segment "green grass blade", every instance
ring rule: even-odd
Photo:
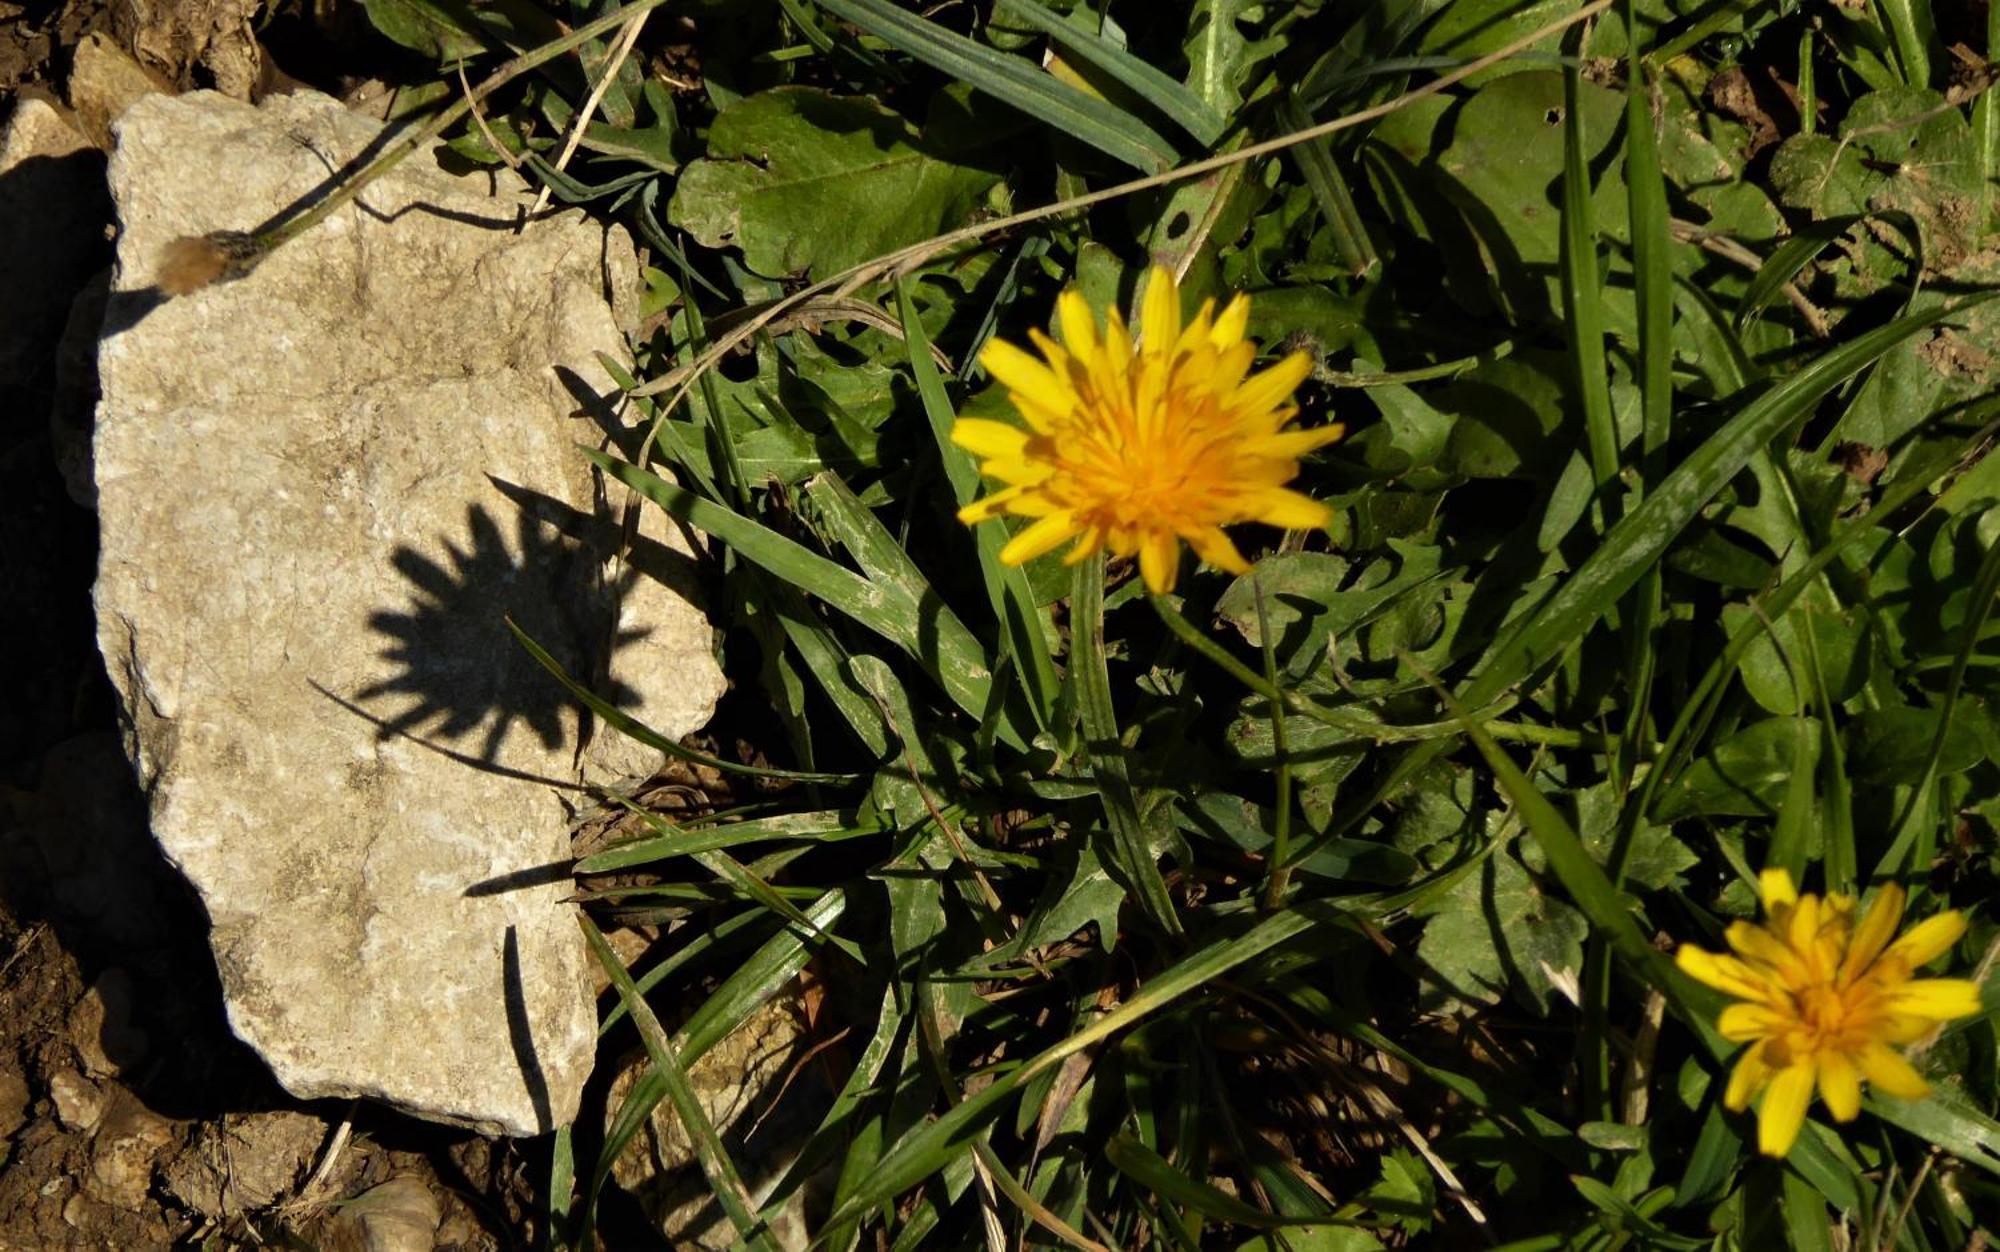
[[[2000,1122],[1975,1107],[1957,1085],[1940,1085],[1924,1100],[1910,1101],[1870,1094],[1864,1098],[1864,1107],[1875,1116],[1914,1135],[1967,1164],[1974,1165],[1990,1174],[2000,1175]]]
[[[1825,353],[1751,402],[1677,466],[1637,509],[1608,534],[1603,544],[1542,604],[1492,648],[1459,699],[1470,706],[1485,704],[1570,648],[1663,553],[1711,497],[1757,454],[1810,414],[1813,406],[1836,386],[1915,333],[1993,297],[1986,293],[1945,309],[1900,318]]]
[[[1239,934],[1215,938],[1154,978],[1125,1002],[1000,1077],[941,1116],[903,1138],[886,1153],[873,1174],[838,1206],[827,1224],[835,1224],[876,1207],[911,1188],[966,1153],[985,1125],[999,1114],[1003,1102],[1029,1080],[1073,1055],[1127,1028],[1257,956],[1320,925],[1335,923],[1345,915],[1326,902],[1313,902],[1266,918]]]
[[[1053,128],[1143,172],[1160,173],[1175,163],[1173,147],[1147,124],[1107,102],[1048,75],[1021,58],[1000,52],[882,0],[813,0],[819,6],[957,81],[962,81]]]
[[[1569,823],[1479,722],[1464,716],[1458,705],[1447,696],[1465,731],[1495,774],[1499,787],[1519,812],[1527,829],[1546,855],[1550,868],[1594,927],[1637,974],[1665,995],[1670,1006],[1709,1040],[1712,1050],[1727,1051],[1729,1046],[1711,1032],[1709,1007],[1716,997],[1682,973],[1667,955],[1655,948],[1638,925],[1625,898],[1590,855]]]
[[[1215,1219],[1255,1228],[1270,1228],[1308,1226],[1355,1226],[1360,1223],[1331,1215],[1312,1217],[1286,1217],[1259,1209],[1211,1185],[1192,1178],[1127,1132],[1114,1135],[1104,1146],[1105,1157],[1119,1171],[1138,1184],[1156,1193],[1163,1200],[1178,1204]]]
[[[997,0],[994,14],[1039,30],[1057,44],[1068,58],[1090,65],[1160,112],[1207,148],[1214,145],[1228,126],[1228,119],[1188,87],[1109,40],[1061,19],[1036,0]]]
[[[1073,671],[1080,676],[1079,701],[1084,732],[1089,745],[1092,773],[1099,786],[1116,856],[1116,865],[1151,921],[1170,936],[1183,933],[1178,915],[1147,841],[1130,781],[1113,703],[1104,653],[1103,588],[1104,561],[1101,553],[1076,564],[1071,605]]]
[[[792,814],[694,829],[676,828],[648,812],[658,823],[659,834],[615,845],[577,862],[576,871],[584,874],[611,872],[681,856],[734,847],[753,842],[802,840],[817,844],[842,841],[882,833],[888,826],[879,822],[858,822],[854,813],[833,810]]]
[[[1326,137],[1293,147],[1292,154],[1327,223],[1346,270],[1355,277],[1365,276],[1379,265],[1380,259],[1357,208],[1351,192],[1334,159],[1331,138]],[[1303,130],[1314,124],[1314,119],[1298,101],[1296,93],[1287,93],[1280,102],[1280,117],[1288,130]]]
[[[1828,243],[1844,234],[1850,227],[1864,219],[1864,215],[1843,215],[1802,226],[1790,237],[1776,247],[1759,268],[1740,298],[1732,321],[1740,329],[1777,298],[1785,285],[1798,275]]]
[[[984,713],[991,690],[991,675],[981,658],[962,668],[941,669],[937,640],[928,637],[924,623],[909,616],[907,598],[890,594],[870,580],[745,517],[628,462],[585,447],[585,454],[605,471],[667,511],[672,516],[722,541],[748,560],[795,587],[803,589],[904,650],[926,669],[958,706],[976,719]],[[960,623],[955,637],[971,638]]]
[[[703,1003],[671,1039],[680,1063],[691,1066],[795,978],[819,948],[813,933],[826,931],[844,912],[848,902],[844,891],[832,889],[805,911],[814,930],[788,926],[765,943],[732,973]],[[592,1174],[582,1245],[588,1247],[596,1200],[617,1158],[645,1126],[651,1110],[667,1095],[665,1080],[656,1068],[647,1070],[633,1086],[606,1129],[604,1142]],[[622,998],[616,1012],[630,1012]]]
[[[1043,729],[1051,726],[1059,682],[1042,616],[1023,569],[998,560],[1005,540],[999,528],[989,525],[971,529],[989,599],[1002,630],[1030,707]],[[951,441],[950,434],[956,415],[930,353],[930,342],[915,311],[907,279],[897,279],[898,312],[905,331],[906,355],[949,482],[960,507],[976,496],[979,475],[971,457]]]
[[[836,473],[825,471],[806,482],[805,495],[819,510],[822,527],[864,571],[889,619],[902,622],[909,640],[905,646],[927,672],[933,674],[956,702],[977,716],[984,716],[992,691],[993,662],[979,641],[938,594],[904,548]],[[1034,727],[1019,725],[1003,711],[1000,738],[1018,750],[1033,736]],[[901,728],[907,737],[913,728]],[[977,706],[965,702],[978,698]]]
[[[1612,408],[1604,344],[1603,279],[1599,258],[1580,100],[1580,68],[1574,59],[1565,62],[1564,174],[1562,179],[1561,288],[1574,375],[1599,501],[1608,518],[1615,519],[1617,502],[1606,489],[1619,477],[1620,453]]]
[[[1926,821],[1924,800],[1931,792],[1964,684],[1965,674],[2000,594],[2000,541],[1990,546],[1983,557],[1968,603],[1968,613],[1939,707],[1938,721],[1923,768],[1896,826],[1894,840],[1876,866],[1872,880],[1921,876],[1931,866],[1935,849],[1935,823]]]
[[[655,1072],[661,1076],[684,1132],[688,1135],[713,1196],[722,1207],[741,1240],[756,1250],[773,1250],[777,1247],[769,1228],[758,1215],[740,1174],[694,1091],[680,1057],[654,1013],[634,985],[630,975],[595,925],[586,916],[578,916],[590,947],[635,1022]]]

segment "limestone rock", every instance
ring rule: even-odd
[[[510,180],[450,176],[422,152],[242,279],[163,303],[151,268],[170,239],[251,226],[313,192],[377,138],[380,127],[315,94],[273,96],[260,108],[197,92],[140,99],[120,118],[110,180],[121,225],[118,268],[104,321],[94,455],[103,545],[96,593],[100,645],[118,692],[155,836],[205,900],[231,1024],[296,1095],[378,1097],[416,1114],[492,1132],[534,1134],[573,1117],[596,1042],[586,952],[568,905],[563,788],[576,778],[585,729],[568,697],[511,638],[510,618],[614,702],[646,709],[660,733],[681,736],[705,722],[722,687],[705,619],[670,587],[609,577],[617,520],[575,443],[598,439],[598,425],[572,416],[614,390],[595,359],[624,349],[605,291],[634,285],[631,244],[572,213],[520,224],[525,190]]]

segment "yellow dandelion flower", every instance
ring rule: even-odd
[[[1287,487],[1305,454],[1341,437],[1341,425],[1284,431],[1297,412],[1289,398],[1311,369],[1307,355],[1296,352],[1262,372],[1249,374],[1257,346],[1245,338],[1250,301],[1240,294],[1217,315],[1210,300],[1184,325],[1179,290],[1170,272],[1156,267],[1148,280],[1136,341],[1115,309],[1101,333],[1081,293],[1067,290],[1057,302],[1063,345],[1033,330],[1029,334],[1042,359],[997,338],[984,347],[979,362],[1009,393],[1027,426],[961,416],[951,438],[981,461],[981,472],[1005,485],[960,510],[959,519],[971,525],[1006,514],[1035,519],[1001,549],[1001,561],[1015,566],[1076,539],[1065,560],[1073,564],[1100,550],[1138,558],[1145,583],[1156,594],[1173,589],[1182,539],[1207,563],[1238,574],[1250,568],[1222,528],[1251,520],[1282,528],[1322,528],[1331,517],[1327,506]]]
[[[1682,945],[1676,963],[1690,976],[1739,1000],[1721,1012],[1716,1026],[1725,1039],[1751,1044],[1737,1061],[1725,1090],[1724,1105],[1741,1112],[1760,1091],[1758,1150],[1780,1158],[1790,1152],[1816,1089],[1836,1121],[1849,1122],[1859,1114],[1862,1080],[1893,1096],[1916,1100],[1930,1088],[1895,1046],[1914,1042],[1944,1022],[1982,1012],[1978,984],[1966,979],[1912,978],[1913,972],[1949,950],[1967,927],[1962,914],[1951,910],[1926,919],[1891,941],[1902,918],[1906,894],[1894,884],[1881,888],[1858,921],[1852,896],[1800,894],[1786,870],[1765,869],[1759,883],[1766,919],[1762,926],[1738,920],[1724,934],[1733,956]]]

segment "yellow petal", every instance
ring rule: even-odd
[[[1780,937],[1766,928],[1741,919],[1731,923],[1725,930],[1725,940],[1734,951],[1748,960],[1762,962],[1789,976],[1801,970],[1803,965],[1798,956]]]
[[[1683,944],[1676,952],[1676,963],[1681,970],[1700,982],[1742,999],[1764,1002],[1773,999],[1774,990],[1747,965],[1738,959],[1710,952],[1695,946]]]
[[[1875,1032],[1881,1041],[1892,1044],[1909,1044],[1921,1039],[1939,1029],[1941,1023],[1936,1019],[1892,1012],[1880,1018]]]
[[[1004,422],[985,419],[960,417],[955,420],[951,432],[952,443],[983,459],[1019,457],[1030,437],[1028,432]]]
[[[1326,505],[1300,493],[1281,487],[1269,487],[1258,491],[1245,502],[1255,520],[1278,528],[1307,530],[1324,528],[1331,520],[1331,509]]]
[[[1792,907],[1784,925],[1779,932],[1789,946],[1801,956],[1809,958],[1813,952],[1821,921],[1821,903],[1819,897],[1809,892],[1800,896]]]
[[[1023,493],[1024,488],[1015,486],[993,493],[969,503],[959,510],[957,516],[959,521],[968,525],[975,525],[1011,511],[1008,506]]]
[[[1921,967],[1948,951],[1966,931],[1964,916],[1955,910],[1940,913],[1919,923],[1889,945],[1887,955],[1903,959],[1912,970]]]
[[[1115,308],[1108,311],[1102,344],[1102,348],[1097,365],[1109,367],[1115,376],[1130,362],[1133,354],[1131,337],[1119,312]]]
[[[1177,284],[1171,271],[1157,264],[1149,270],[1141,310],[1140,323],[1141,341],[1147,348],[1164,353],[1177,340],[1181,327],[1181,306]]]
[[[1073,288],[1064,292],[1057,300],[1058,323],[1066,349],[1079,360],[1088,360],[1096,355],[1098,343],[1096,320],[1087,302],[1080,292]]]
[[[1060,511],[1041,518],[1013,537],[1001,550],[999,556],[1003,564],[1020,565],[1054,549],[1076,533],[1073,512]]]
[[[1173,355],[1177,357],[1188,356],[1204,345],[1210,344],[1210,336],[1213,324],[1214,300],[1210,298],[1204,301],[1197,313],[1180,332],[1173,349]]]
[[[1850,982],[1868,968],[1887,946],[1901,920],[1906,897],[1901,885],[1890,883],[1880,889],[1870,903],[1851,939],[1840,969],[1841,982]]]
[[[1982,1013],[1979,984],[1963,979],[1920,979],[1905,983],[1889,992],[1886,998],[1891,1012],[1925,1018],[1941,1022]]]
[[[1782,1158],[1789,1153],[1802,1127],[1815,1084],[1816,1066],[1810,1058],[1786,1067],[1771,1080],[1758,1113],[1758,1148],[1764,1155]]]
[[[1052,413],[1067,414],[1074,407],[1075,395],[1066,383],[1046,364],[1009,342],[997,338],[989,340],[979,354],[979,363],[994,379],[1011,392],[1017,393]]]
[[[1209,335],[1210,341],[1218,350],[1224,350],[1242,341],[1247,327],[1249,311],[1249,300],[1247,295],[1238,293],[1216,318]]]
[[[1263,413],[1278,407],[1286,401],[1311,371],[1311,360],[1304,352],[1295,352],[1278,363],[1250,377],[1235,389],[1228,399],[1229,407],[1237,413],[1253,415]]]
[[[1083,529],[1075,546],[1064,555],[1063,562],[1064,566],[1072,566],[1095,554],[1103,544],[1104,533],[1101,527],[1089,526]]]
[[[1746,1049],[1733,1068],[1724,1095],[1724,1105],[1729,1110],[1739,1112],[1748,1107],[1750,1100],[1767,1084],[1773,1070],[1764,1057],[1764,1045],[1758,1044]]]
[[[1734,1042],[1745,1042],[1774,1035],[1782,1031],[1791,1019],[1762,1004],[1739,1002],[1727,1006],[1717,1018],[1717,1030],[1724,1038]]]
[[[1929,1085],[1899,1053],[1881,1043],[1871,1043],[1864,1046],[1857,1059],[1863,1076],[1878,1090],[1903,1099],[1919,1099],[1929,1094]]]
[[[1149,590],[1157,595],[1164,595],[1171,591],[1176,581],[1179,562],[1179,541],[1171,531],[1160,530],[1145,534],[1139,552],[1141,574]]]
[[[1782,868],[1772,867],[1764,870],[1759,877],[1759,888],[1761,901],[1767,914],[1773,913],[1781,906],[1788,906],[1796,902],[1798,895],[1790,874]]]
[[[1188,532],[1183,535],[1199,557],[1208,564],[1232,573],[1240,574],[1248,572],[1250,566],[1227,535],[1220,528],[1207,528]]]
[[[1818,1086],[1820,1095],[1836,1122],[1851,1122],[1859,1113],[1861,1096],[1860,1073],[1853,1060],[1839,1051],[1829,1050],[1819,1055]]]
[[[1253,440],[1246,444],[1245,451],[1250,454],[1294,460],[1310,452],[1339,440],[1344,434],[1344,424],[1331,423],[1325,426],[1308,430],[1286,431]]]

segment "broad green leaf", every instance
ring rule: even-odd
[[[1589,929],[1584,917],[1566,902],[1547,893],[1510,854],[1502,852],[1487,859],[1477,872],[1467,875],[1445,896],[1425,907],[1430,916],[1417,950],[1418,957],[1440,980],[1452,996],[1477,1004],[1496,1004],[1511,988],[1540,1015],[1548,1014],[1552,998],[1574,1000],[1582,967],[1582,943]],[[1418,1003],[1434,1009],[1442,1004],[1432,988],[1426,987]]]
[[[773,279],[805,271],[819,279],[961,224],[999,174],[966,162],[972,152],[935,152],[903,118],[866,99],[839,97],[811,88],[783,87],[753,95],[722,112],[708,130],[708,158],[691,162],[680,176],[668,217],[708,247],[741,247],[747,267]]]

